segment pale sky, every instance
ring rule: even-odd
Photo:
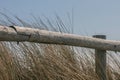
[[[71,17],[73,12],[74,28],[74,33],[77,34],[82,35],[86,35],[90,36],[96,34],[103,34],[107,35],[108,39],[113,39],[120,40],[120,4],[120,0],[0,0],[0,11],[3,12],[7,14],[11,13],[12,14],[22,18],[23,19],[29,20],[31,15],[32,14],[36,16],[40,16],[44,15],[51,18],[54,17],[55,13],[56,13],[64,20],[62,21],[67,20],[68,16],[67,18],[68,13],[69,13]]]

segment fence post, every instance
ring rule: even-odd
[[[107,80],[106,67],[106,50],[95,49],[95,69],[96,73],[100,79],[101,80]],[[106,39],[106,36],[104,35],[94,35],[93,37],[97,38]]]

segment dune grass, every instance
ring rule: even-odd
[[[87,48],[75,47],[71,46],[57,45],[43,44],[24,42],[20,42],[18,46],[16,42],[0,42],[0,80],[99,80],[95,72],[94,50],[86,49]],[[0,25],[7,25],[5,26],[13,25],[24,26],[37,28],[50,30],[64,32],[68,32],[68,31],[65,26],[65,23],[63,23],[62,19],[60,19],[57,15],[56,24],[53,24],[48,18],[44,18],[46,19],[46,22],[45,22],[40,18],[33,17],[35,21],[34,21],[31,23],[30,24],[23,20],[18,17],[15,17],[16,20],[13,19],[6,15],[2,13],[1,12],[1,16],[5,18],[1,18],[0,23]],[[119,61],[120,56],[118,53],[108,52],[107,53],[107,72],[108,80],[120,80],[120,59]],[[54,27],[57,26],[58,28]]]

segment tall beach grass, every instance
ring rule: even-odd
[[[24,42],[20,42],[18,46],[16,42],[0,42],[0,80],[99,80],[96,73],[95,72],[94,50],[85,48],[70,46],[58,45],[46,44],[34,43]],[[63,32],[69,32],[69,30],[68,30],[60,17],[56,16],[56,19],[54,23],[49,19],[45,17],[45,21],[40,18],[35,17],[33,16],[34,21],[29,23],[24,20],[23,20],[16,16],[14,16],[14,19],[8,16],[3,13],[0,13],[1,18],[0,19],[0,25],[7,26],[16,25],[20,26],[24,26],[36,28],[49,30]],[[119,57],[120,59],[120,54],[118,53],[111,52],[107,52],[107,72],[108,80],[120,80],[120,62]]]

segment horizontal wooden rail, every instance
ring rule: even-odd
[[[120,51],[120,41],[108,40],[99,39],[90,37],[77,35],[64,33],[56,32],[55,32],[44,30],[37,29],[24,27],[20,27],[16,26],[12,27],[4,26],[0,26],[0,41],[17,41],[21,42],[25,41],[32,42],[40,43],[53,44],[65,45],[78,46],[90,48],[105,50],[118,51]]]

